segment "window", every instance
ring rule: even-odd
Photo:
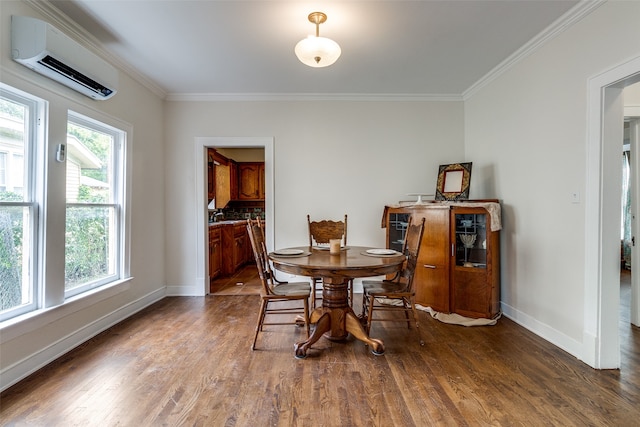
[[[38,278],[36,272],[39,211],[38,199],[35,194],[36,182],[40,177],[37,172],[36,161],[42,154],[38,149],[38,124],[45,109],[46,103],[0,84],[0,272],[0,321],[34,309],[37,305]]]
[[[65,267],[65,296],[69,297],[112,281],[120,279],[123,238],[123,159],[124,132],[104,124],[75,113],[69,113],[67,129],[66,192]]]
[[[94,295],[90,290],[124,281],[129,277],[129,256],[127,216],[125,206],[126,138],[131,126],[108,117],[98,116],[102,121],[71,111],[55,116],[55,124],[48,115],[49,107],[45,101],[0,83],[0,322],[44,308],[55,306],[81,294]],[[67,130],[66,141],[47,141],[48,126]],[[55,157],[57,144],[65,146],[66,157],[62,159]],[[64,257],[59,249],[64,243]],[[54,158],[47,158],[47,153],[53,154]]]
[[[6,182],[6,171],[7,167],[6,160],[6,152],[0,152],[0,191],[6,191],[7,187]],[[0,124],[0,130],[2,130],[3,124]]]

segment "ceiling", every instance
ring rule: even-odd
[[[237,0],[222,1],[206,0],[107,0],[49,0],[53,5],[87,31],[110,53],[121,59],[136,74],[151,82],[162,95],[286,95],[305,94],[328,95],[459,96],[503,62],[546,30],[580,2],[576,1],[512,0],[375,1]],[[327,13],[328,20],[320,26],[320,35],[334,40],[342,47],[342,55],[335,64],[325,68],[311,68],[300,63],[294,53],[294,46],[299,40],[315,32],[315,26],[307,20],[308,14],[317,10]]]

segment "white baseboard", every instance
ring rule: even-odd
[[[501,303],[502,312],[504,316],[512,320],[518,324],[563,350],[581,360],[586,361],[583,357],[583,343],[576,340],[522,312],[504,303]]]
[[[187,286],[185,285],[174,285],[166,287],[166,296],[203,296],[202,288],[196,285]]]
[[[128,318],[137,312],[165,297],[165,289],[161,288],[134,301],[88,324],[83,325],[63,338],[34,353],[14,364],[6,367],[0,371],[0,391],[5,390],[71,350],[112,326]]]

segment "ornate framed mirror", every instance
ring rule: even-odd
[[[465,200],[469,198],[469,189],[472,165],[472,161],[467,163],[458,163],[439,166],[439,171],[437,181],[435,200]]]

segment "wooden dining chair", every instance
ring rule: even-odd
[[[362,318],[366,320],[365,329],[368,335],[373,321],[398,321],[407,322],[409,328],[411,327],[410,312],[417,329],[418,324],[414,301],[415,294],[414,279],[424,228],[424,218],[419,222],[413,224],[410,216],[407,228],[403,250],[406,260],[402,269],[393,279],[378,281],[367,280],[363,281],[363,293]],[[404,311],[405,319],[396,316],[388,315],[381,317],[374,317],[374,311]],[[377,299],[383,299],[388,300],[381,302]]]
[[[347,214],[345,214],[343,221],[324,220],[316,221],[312,221],[309,214],[307,215],[309,236],[309,246],[328,245],[332,239],[341,239],[341,246],[347,246]],[[322,278],[312,278],[312,285],[313,289],[312,292],[311,307],[316,309],[316,301],[322,299],[317,297],[317,292],[322,290]],[[353,306],[353,279],[348,281],[349,297],[349,305]]]
[[[276,280],[269,260],[265,242],[264,232],[260,219],[248,220],[247,222],[247,228],[252,247],[255,260],[262,286],[261,293],[261,303],[253,341],[251,349],[255,350],[258,333],[262,331],[265,325],[282,325],[293,324],[299,327],[303,322],[308,339],[310,331],[309,312],[309,299],[311,292],[310,282],[282,282]],[[296,319],[288,321],[281,320],[283,314],[297,314]],[[278,315],[277,320],[267,321],[267,315]],[[302,304],[292,307],[290,303],[297,302]],[[302,313],[302,320],[299,318]]]

